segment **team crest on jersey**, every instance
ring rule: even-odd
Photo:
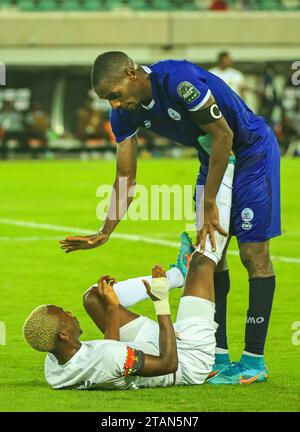
[[[146,120],[145,119],[144,124],[146,128],[150,128],[151,126],[151,121],[150,120]]]
[[[193,86],[193,84],[187,81],[182,81],[177,87],[177,92],[180,98],[181,98],[188,104],[192,102],[201,95],[197,88]]]
[[[252,209],[250,208],[244,208],[241,213],[241,217],[244,222],[248,222],[252,221],[252,220],[254,217],[254,213]]]
[[[181,120],[181,115],[176,111],[171,108],[169,108],[168,111],[169,116],[173,119],[177,121]]]

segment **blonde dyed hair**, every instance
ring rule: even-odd
[[[58,318],[55,314],[49,313],[47,305],[41,305],[34,309],[27,318],[23,326],[23,334],[25,339],[30,346],[34,349],[38,351],[46,352],[50,352],[54,351],[56,338],[59,328],[59,322]]]

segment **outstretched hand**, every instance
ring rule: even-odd
[[[60,247],[67,253],[72,252],[78,250],[92,249],[97,247],[103,244],[109,240],[109,235],[100,232],[96,234],[85,236],[69,236],[59,242],[61,246]]]

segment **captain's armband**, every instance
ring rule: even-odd
[[[203,109],[199,109],[197,112],[197,119],[199,124],[203,124],[203,125],[212,123],[218,121],[221,117],[222,119],[222,114],[217,104],[215,103],[214,103],[209,106],[208,107]]]

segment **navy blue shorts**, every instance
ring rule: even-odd
[[[233,186],[232,204],[230,230],[230,234],[235,235],[239,243],[250,242],[262,242],[281,234],[280,207],[280,154],[278,142],[272,130],[268,127],[268,132],[264,138],[260,138],[257,143],[242,154],[237,156]],[[202,166],[197,177],[197,185],[205,185],[207,174],[207,167]]]

